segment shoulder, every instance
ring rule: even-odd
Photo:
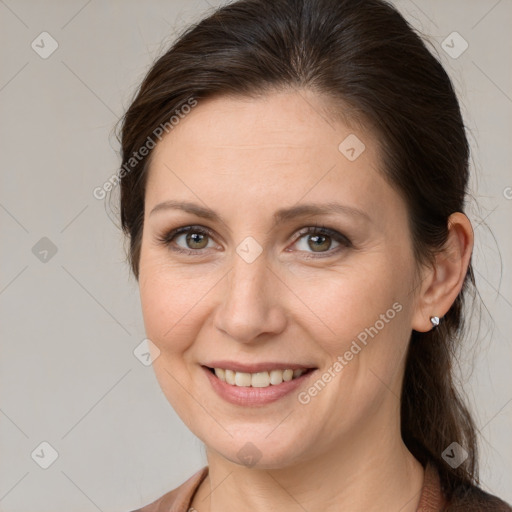
[[[188,512],[192,498],[195,492],[208,473],[208,466],[205,466],[193,475],[181,485],[165,494],[156,500],[139,509],[130,512]]]
[[[475,486],[460,486],[455,492],[443,512],[512,512],[512,507],[501,499],[484,491],[480,488]]]
[[[418,507],[418,512],[431,512],[435,511],[448,512],[512,512],[512,508],[505,502],[497,497],[486,492],[477,486],[468,484],[457,487],[450,497],[446,494],[441,483],[438,469],[433,462],[429,462],[425,469],[424,484]]]

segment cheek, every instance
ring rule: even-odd
[[[411,296],[405,284],[409,281],[411,270],[410,261],[403,259],[391,266],[382,257],[368,258],[368,264],[345,268],[328,272],[318,273],[315,279],[295,280],[295,293],[308,308],[303,308],[305,313],[301,321],[303,326],[333,359],[349,349],[352,341],[358,339],[363,343],[368,339],[372,339],[378,334],[380,339],[389,339],[390,343],[403,344],[410,322],[409,304],[411,300]]]
[[[160,351],[177,353],[186,349],[197,325],[197,317],[201,309],[201,300],[209,286],[207,284],[208,278],[198,278],[198,270],[194,275],[190,272],[175,268],[161,256],[148,254],[141,254],[141,261],[139,283],[139,289],[143,316],[147,336],[157,345]]]
[[[334,432],[338,428],[349,428],[355,422],[363,421],[378,411],[384,401],[395,395],[399,396],[400,371],[403,364],[409,339],[412,310],[409,291],[404,284],[409,279],[408,270],[405,264],[397,267],[401,272],[390,271],[384,272],[385,265],[372,264],[362,272],[361,268],[336,276],[332,275],[319,281],[315,290],[323,290],[322,294],[313,294],[313,288],[305,286],[300,293],[314,304],[313,310],[322,320],[321,324],[315,317],[314,324],[319,326],[317,331],[311,329],[313,316],[304,319],[303,327],[328,357],[322,380],[329,382],[316,400],[316,407],[332,410],[343,411],[343,419],[336,413],[329,419]],[[308,396],[315,397],[317,393],[313,387],[306,390]]]
[[[141,268],[139,283],[141,303],[146,335],[157,348],[159,352],[152,365],[157,380],[168,401],[186,424],[190,424],[190,400],[187,393],[183,393],[183,389],[193,379],[187,360],[188,351],[192,348],[202,321],[197,317],[202,314],[201,306],[205,306],[200,300],[205,291],[198,286],[198,280],[184,279],[179,270],[171,269],[166,265],[147,261]]]

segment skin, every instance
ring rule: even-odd
[[[205,443],[209,474],[194,496],[192,505],[198,512],[234,510],[337,511],[416,511],[423,482],[423,468],[407,449],[400,436],[400,392],[406,350],[412,329],[431,330],[430,315],[443,316],[459,294],[473,245],[472,227],[464,214],[456,213],[450,219],[450,232],[445,251],[437,255],[434,266],[420,266],[414,258],[405,202],[383,176],[377,136],[370,130],[326,119],[327,99],[308,91],[277,92],[256,99],[223,97],[202,101],[154,149],[147,184],[139,282],[146,333],[160,352],[152,365],[164,394],[190,430]],[[296,391],[271,404],[252,408],[227,403],[214,392],[200,365],[215,359],[249,362],[286,361],[317,367],[315,380],[346,352],[357,335],[374,324],[397,302],[403,307],[308,404],[299,403]],[[306,203],[323,204],[334,201],[363,212],[362,216],[342,213],[292,218],[273,226],[272,215],[278,209]],[[224,221],[219,223],[174,208],[151,212],[156,205],[167,200],[189,201],[216,211]],[[167,246],[158,239],[176,227],[202,225],[214,233],[196,246],[180,234]],[[330,238],[315,251],[314,234],[300,234],[301,229],[317,225],[328,227],[346,236],[352,242],[347,247]],[[355,134],[367,147],[355,161],[349,161],[337,148],[349,134]],[[264,251],[250,264],[237,254],[236,247],[250,235]],[[250,441],[260,457],[254,466],[246,467],[236,453]],[[171,251],[172,246],[201,253],[197,256]]]

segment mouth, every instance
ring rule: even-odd
[[[248,372],[236,371],[229,368],[202,366],[219,380],[226,384],[234,387],[263,388],[278,386],[284,383],[292,381],[297,379],[316,370],[318,368],[308,368],[304,367],[290,368],[285,368],[281,369],[277,368],[254,372]]]

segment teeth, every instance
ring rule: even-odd
[[[231,370],[225,370],[225,381],[229,384],[234,385],[236,384],[235,379],[236,372],[235,372]]]
[[[226,381],[225,372],[225,370],[220,368],[214,368],[215,374],[220,380],[225,381]]]
[[[269,378],[270,384],[275,385],[281,384],[283,381],[283,371],[281,370],[271,370],[269,374]]]
[[[246,387],[251,385],[252,381],[252,377],[250,373],[235,372],[235,383],[237,386],[241,386]]]
[[[267,387],[271,385],[279,385],[284,381],[286,382],[298,377],[299,377],[307,371],[303,369],[298,369],[294,370],[290,369],[280,370],[274,370],[254,373],[236,372],[228,369],[214,368],[215,375],[221,380],[231,385],[235,385],[241,387]]]

